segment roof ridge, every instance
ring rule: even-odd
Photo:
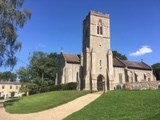
[[[118,61],[122,63],[126,68],[128,66],[121,60],[117,57],[115,57]],[[126,59],[126,61],[127,61],[127,60]]]
[[[66,59],[63,52],[61,52],[62,55],[65,61],[66,61]]]
[[[80,63],[80,56],[79,58],[78,54],[68,54],[62,53],[64,60],[69,63],[71,62],[72,63]]]
[[[147,64],[146,63],[142,61],[141,63],[142,63],[152,69],[152,67]]]
[[[68,55],[73,55],[77,56],[78,54],[67,53],[63,53],[61,54]]]

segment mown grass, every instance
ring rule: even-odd
[[[158,91],[115,91],[109,92],[103,95],[95,101],[87,106],[83,109],[78,112],[75,113],[65,119],[66,120],[160,120],[160,91],[156,90]]]
[[[5,102],[5,108],[7,112],[12,113],[22,114],[29,113],[37,112],[52,108],[57,106],[68,102],[79,97],[88,93],[90,92],[88,91],[53,91],[55,92],[51,92],[39,94],[33,95],[26,97],[24,97],[20,99],[16,99],[10,100]]]

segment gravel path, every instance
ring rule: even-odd
[[[77,111],[78,111],[96,99],[103,93],[101,92],[95,92],[97,93],[88,94],[84,96],[78,98],[72,101],[65,104],[59,106],[52,109],[47,110],[40,112],[28,114],[10,114],[6,112],[4,108],[0,108],[0,120],[61,120],[68,116],[69,115]]]

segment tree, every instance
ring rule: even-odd
[[[160,81],[160,63],[157,63],[152,65],[153,73],[158,81],[159,79]]]
[[[16,81],[17,77],[17,75],[13,73],[9,72],[11,71],[7,71],[5,72],[0,72],[0,80],[7,81],[12,81],[10,82],[15,81]]]
[[[29,10],[21,8],[23,7],[24,0],[0,0],[0,66],[4,66],[13,67],[16,63],[17,59],[16,58],[15,53],[21,49],[21,43],[17,41],[18,36],[17,31],[19,28],[23,28],[23,27],[26,23],[31,17],[31,13]]]
[[[30,82],[31,78],[30,70],[27,68],[21,67],[17,72],[18,77],[21,83],[22,82]]]
[[[27,96],[30,94],[34,94],[40,91],[36,89],[38,89],[38,86],[36,84],[32,83],[24,83],[21,85],[20,92],[25,93],[26,97]]]
[[[44,86],[53,85],[55,81],[57,70],[58,72],[58,62],[59,56],[55,53],[45,54],[47,53],[42,52],[38,51],[40,52],[34,52],[32,56],[30,58],[29,66],[26,68],[21,68],[17,71],[18,77],[19,78],[21,82],[28,82],[36,84],[39,86]]]
[[[34,81],[41,86],[49,84],[54,84],[56,75],[58,68],[57,63],[58,65],[58,55],[55,53],[48,54],[38,51],[40,52],[34,52],[30,59],[30,68],[32,72]]]
[[[124,55],[123,55],[120,53],[116,51],[113,51],[113,58],[117,57],[122,60],[127,60],[127,57]]]

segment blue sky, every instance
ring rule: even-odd
[[[110,14],[111,24],[111,49],[116,50],[121,53],[126,55],[130,61],[141,61],[141,59],[148,64],[151,65],[157,62],[160,62],[160,51],[159,47],[160,35],[160,0],[93,0],[31,0],[25,0],[24,7],[32,11],[32,18],[26,25],[23,29],[18,31],[19,35],[18,40],[22,42],[23,45],[21,51],[17,55],[19,61],[18,62],[14,69],[14,71],[18,70],[20,66],[26,66],[28,63],[28,57],[35,51],[43,51],[47,53],[54,52],[60,53],[62,47],[65,53],[75,53],[73,54],[81,53],[82,49],[82,23],[85,17],[91,10],[104,13]],[[5,71],[9,69],[7,69],[1,68],[0,71]]]

